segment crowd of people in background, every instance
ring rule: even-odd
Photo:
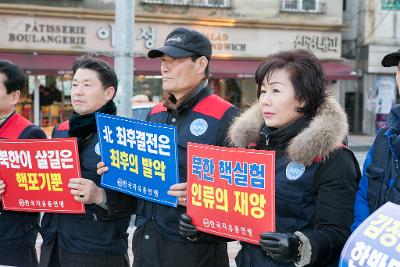
[[[232,240],[198,231],[186,211],[187,199],[187,142],[220,146],[272,150],[276,153],[275,172],[276,232],[265,232],[260,235],[258,245],[242,242],[236,261],[238,267],[289,266],[337,266],[342,248],[353,230],[375,210],[389,200],[400,205],[400,183],[397,164],[400,153],[398,106],[392,110],[389,127],[379,131],[376,141],[369,151],[362,176],[354,153],[345,146],[348,129],[346,115],[342,108],[327,91],[321,64],[312,53],[304,50],[283,51],[268,56],[255,73],[257,100],[247,111],[240,113],[237,107],[214,94],[208,85],[209,65],[212,54],[211,41],[198,31],[178,27],[166,37],[163,47],[148,51],[148,58],[160,58],[164,100],[152,108],[145,120],[177,126],[179,182],[171,187],[168,194],[178,198],[178,207],[170,207],[100,187],[100,176],[109,170],[96,150],[98,136],[94,112],[116,115],[117,108],[113,100],[118,87],[118,80],[114,70],[107,62],[91,57],[81,57],[74,63],[71,93],[71,101],[74,111],[70,119],[55,127],[51,138],[77,137],[82,177],[70,178],[68,186],[75,200],[85,205],[86,214],[67,214],[45,213],[39,224],[39,213],[12,212],[0,210],[0,264],[28,267],[85,266],[129,266],[127,230],[131,214],[136,214],[136,230],[132,239],[133,267],[229,267],[227,243]],[[25,83],[23,71],[11,62],[0,60],[0,138],[46,138],[42,130],[17,114],[15,108]],[[40,106],[61,102],[62,95],[53,82],[49,87],[40,86]],[[396,51],[382,60],[383,66],[399,66],[396,78],[400,89],[400,53]],[[202,134],[195,133],[190,125],[194,119],[201,119],[207,126]],[[35,248],[38,231],[43,238],[39,263]],[[0,195],[7,191],[7,181],[0,176]],[[286,170],[292,166],[301,171],[291,175]]]

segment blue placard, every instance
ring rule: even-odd
[[[110,169],[102,176],[101,185],[105,187],[145,199],[145,200],[176,207],[177,205],[177,198],[166,194],[171,185],[178,183],[178,166],[176,140],[176,127],[164,124],[154,123],[131,119],[99,113],[96,113],[97,128],[99,135],[100,150],[102,159]]]
[[[389,202],[388,202],[372,214],[355,230],[348,240],[343,248],[339,264],[340,267],[352,267],[365,266],[390,267],[400,266],[400,206]]]

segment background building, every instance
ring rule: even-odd
[[[254,72],[263,59],[271,53],[296,48],[307,49],[315,53],[322,63],[329,90],[348,111],[352,130],[358,131],[356,121],[360,116],[355,107],[360,105],[357,85],[358,75],[351,66],[351,61],[342,60],[342,33],[347,29],[343,22],[343,7],[341,2],[318,0],[252,0],[250,5],[248,0],[140,0],[135,4],[134,53],[135,81],[134,94],[149,94],[155,102],[161,98],[160,61],[146,59],[147,50],[161,46],[167,34],[176,27],[190,27],[205,33],[210,39],[213,46],[213,57],[210,64],[211,84],[217,94],[241,107],[249,106],[256,98],[255,91]],[[115,37],[114,16],[114,0],[16,1],[9,4],[5,1],[0,1],[0,27],[3,33],[0,37],[0,58],[9,59],[23,67],[30,76],[28,95],[41,84],[48,85],[52,82],[56,82],[56,86],[62,93],[62,103],[52,104],[54,110],[56,105],[68,115],[70,94],[70,69],[73,61],[77,56],[87,53],[99,55],[112,64]],[[51,123],[68,116],[53,118],[51,111],[42,108],[43,115]]]
[[[347,1],[347,7],[344,13],[344,23],[349,26],[349,30],[343,34],[343,56],[347,57],[355,61],[359,73],[361,77],[359,85],[359,91],[362,96],[362,121],[362,132],[366,134],[374,134],[377,128],[385,125],[387,116],[392,106],[398,102],[398,96],[395,79],[396,67],[390,68],[385,68],[381,66],[381,60],[387,54],[396,51],[400,48],[400,19],[399,15],[400,5],[400,1],[396,0],[355,0],[351,1]]]

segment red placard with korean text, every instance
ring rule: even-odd
[[[275,151],[269,151],[221,147],[188,143],[187,156],[188,168],[187,179],[188,183],[187,192],[188,197],[187,204],[187,211],[197,229],[201,231],[251,243],[258,244],[260,232],[275,231]]]
[[[2,197],[3,207],[6,210],[37,212],[41,211],[46,212],[69,213],[84,213],[85,209],[83,204],[75,200],[67,186],[70,178],[81,177],[78,149],[75,138],[62,138],[58,139],[45,140],[35,139],[6,139],[0,140],[0,174],[6,185],[6,190]]]

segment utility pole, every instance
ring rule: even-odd
[[[39,89],[40,83],[38,79],[37,75],[35,75],[35,89],[33,93],[34,93],[34,124],[40,126],[42,126],[40,119],[40,111],[41,113],[40,106],[40,93]]]
[[[118,88],[115,100],[118,115],[130,118],[132,117],[131,101],[133,93],[133,74],[134,46],[133,42],[134,40],[133,36],[134,22],[134,8],[135,0],[115,0],[115,43],[114,64],[116,73],[119,81]]]

